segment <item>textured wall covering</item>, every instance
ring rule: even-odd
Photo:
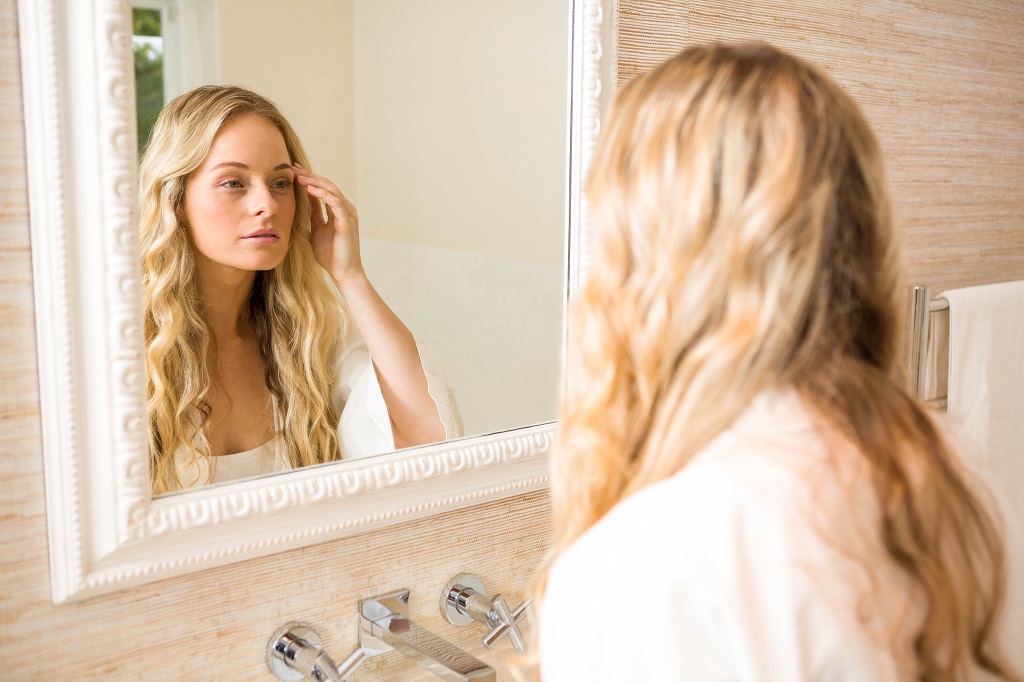
[[[24,143],[15,0],[0,0],[0,367],[0,577],[0,679],[147,680],[274,680],[264,665],[264,649],[271,634],[288,620],[307,620],[320,631],[328,651],[339,660],[349,654],[356,644],[356,603],[360,599],[403,588],[412,589],[410,615],[415,621],[499,668],[501,657],[512,649],[506,641],[489,655],[480,643],[482,628],[457,628],[444,622],[436,604],[442,587],[454,574],[469,571],[479,574],[491,591],[501,591],[513,605],[525,596],[529,578],[545,549],[550,527],[546,494],[533,494],[351,538],[171,580],[81,602],[54,606],[50,599]],[[353,680],[437,679],[395,653],[367,661]]]
[[[942,289],[1024,278],[1024,3],[1019,0],[981,0],[973,3],[948,0],[872,0],[849,3],[820,0],[706,1],[621,0],[618,7],[618,76],[622,83],[688,45],[715,41],[764,40],[812,61],[831,73],[860,103],[879,138],[885,154],[896,205],[896,217],[903,234],[906,281]]]

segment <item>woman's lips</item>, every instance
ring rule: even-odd
[[[273,244],[278,242],[280,238],[277,234],[270,232],[261,232],[244,237],[243,240],[255,244]]]

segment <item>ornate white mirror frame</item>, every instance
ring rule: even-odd
[[[28,162],[31,233],[52,593],[55,603],[121,590],[132,586],[325,541],[542,488],[547,484],[546,458],[557,425],[549,423],[345,463],[338,463],[174,495],[151,498],[147,448],[140,274],[135,219],[136,184],[134,88],[128,0],[20,0],[19,17]],[[566,298],[571,297],[585,268],[581,182],[598,129],[602,72],[611,60],[600,59],[611,27],[601,21],[611,0],[573,0],[569,124]]]

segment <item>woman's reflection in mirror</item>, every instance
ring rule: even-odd
[[[542,680],[1021,680],[1024,658],[1024,579],[1020,533],[988,480],[987,470],[940,417],[904,389],[901,337],[904,289],[880,148],[854,101],[825,73],[766,44],[695,46],[630,82],[619,92],[603,129],[586,189],[597,242],[589,276],[574,304],[570,356],[575,362],[561,407],[561,442],[551,463],[556,552],[540,607],[539,658]]]
[[[361,265],[357,211],[333,182],[313,172],[296,133],[272,102],[254,92],[231,86],[203,86],[173,99],[161,112],[143,156],[140,171],[140,216],[152,487],[154,494],[346,458],[365,456],[462,435],[453,394],[427,345],[415,338],[375,291]]]

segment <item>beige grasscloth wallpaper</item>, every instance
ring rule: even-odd
[[[412,589],[412,618],[491,663],[499,657],[482,653],[479,631],[444,624],[435,604],[441,587],[454,573],[471,570],[517,603],[526,593],[528,577],[543,554],[550,527],[546,495],[533,494],[372,533],[58,607],[50,602],[17,31],[16,0],[0,0],[0,349],[0,679],[151,680],[272,680],[262,661],[268,636],[288,619],[309,620],[323,633],[327,649],[336,659],[346,656],[355,644],[355,604],[361,598],[405,587]],[[624,80],[689,43],[714,39],[764,38],[820,63],[854,94],[875,126],[887,156],[906,248],[908,280],[941,288],[1024,278],[1024,3],[1018,1],[932,2],[679,2],[629,0],[618,11],[618,75]],[[394,653],[368,662],[352,680],[428,679]]]
[[[688,45],[716,41],[763,40],[810,60],[831,74],[859,102],[883,147],[903,240],[906,283],[931,286],[936,294],[948,288],[1024,279],[1024,3],[1019,0],[869,0],[858,2],[819,0],[698,1],[620,0],[618,7],[618,80],[622,83]]]

